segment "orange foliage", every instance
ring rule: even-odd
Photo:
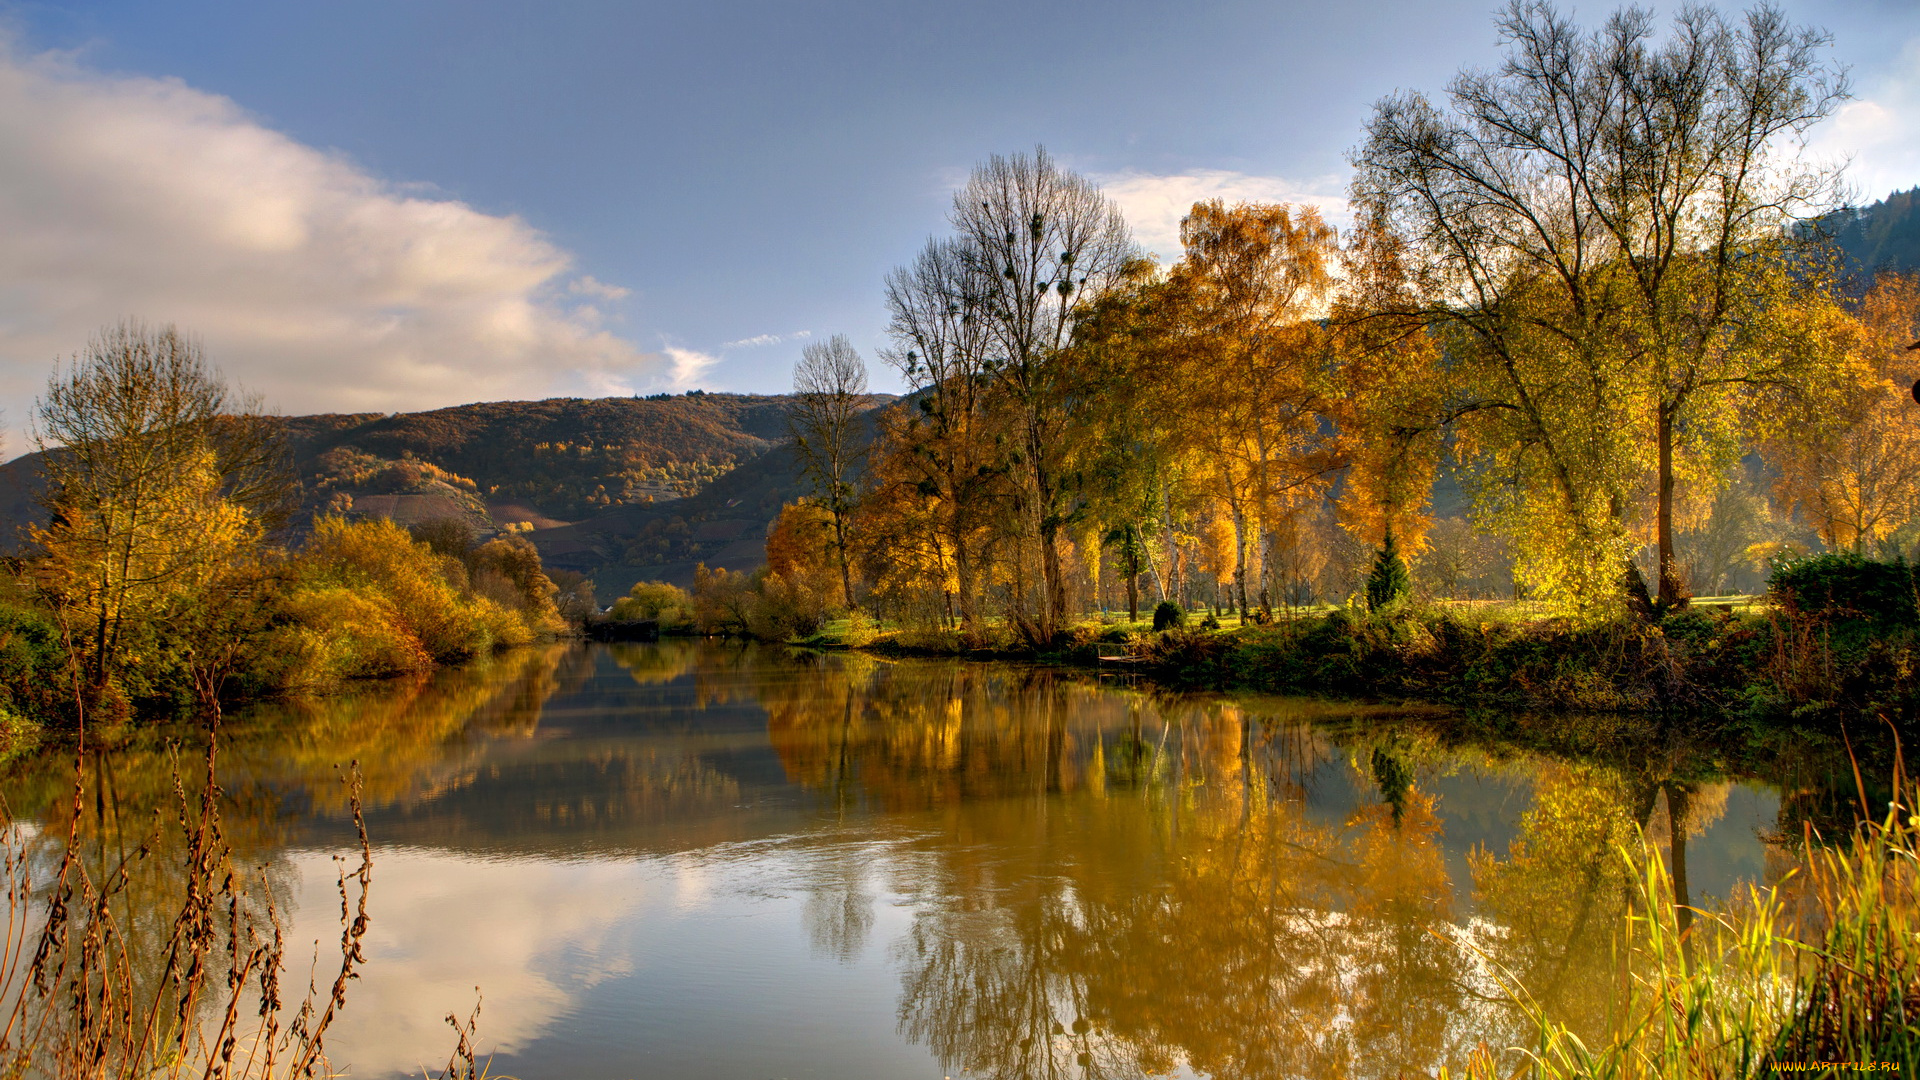
[[[1782,501],[1804,512],[1829,547],[1860,550],[1887,537],[1920,514],[1920,424],[1915,424],[1909,388],[1920,373],[1920,353],[1908,349],[1920,328],[1920,277],[1882,275],[1860,305],[1857,319],[1833,313],[1822,344],[1836,354],[1857,356],[1855,384],[1838,388],[1841,402],[1811,424],[1789,426],[1771,447],[1782,472],[1775,488]]]
[[[804,583],[806,587],[833,604],[846,604],[833,547],[833,520],[830,512],[813,502],[803,500],[785,504],[772,526],[766,542],[768,572],[790,582]]]
[[[1439,350],[1423,325],[1389,314],[1406,308],[1410,291],[1400,242],[1376,221],[1361,225],[1346,253],[1350,287],[1335,307],[1336,345],[1340,359],[1341,399],[1338,408],[1342,449],[1351,464],[1338,504],[1342,526],[1367,548],[1379,547],[1391,531],[1409,556],[1424,550],[1432,516],[1427,511],[1440,452],[1439,426],[1446,387],[1439,371]]]

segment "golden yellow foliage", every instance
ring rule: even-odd
[[[829,604],[846,605],[836,548],[834,517],[828,509],[808,500],[785,504],[769,531],[766,546],[768,572],[786,581],[801,584]]]
[[[1816,404],[1817,411],[1806,423],[1786,425],[1771,443],[1770,454],[1780,469],[1776,492],[1787,506],[1800,509],[1830,547],[1862,551],[1920,515],[1920,424],[1908,392],[1920,368],[1909,348],[1920,328],[1920,279],[1912,275],[1882,275],[1861,303],[1857,319],[1838,312],[1828,312],[1823,334],[1815,340],[1844,365],[1852,377]],[[1838,398],[1829,409],[1817,406]]]
[[[285,687],[326,687],[342,680],[422,670],[437,662],[463,660],[498,649],[524,645],[557,628],[551,601],[551,586],[523,538],[502,541],[479,565],[500,584],[501,599],[464,588],[468,574],[458,558],[438,554],[387,519],[357,522],[322,516],[306,548],[291,561],[287,591],[279,603],[284,619],[263,651],[273,682]]]
[[[1379,548],[1391,532],[1406,555],[1415,556],[1426,549],[1426,534],[1432,522],[1428,509],[1441,449],[1440,435],[1449,387],[1440,366],[1440,353],[1434,338],[1420,322],[1397,314],[1410,306],[1411,288],[1404,262],[1403,245],[1376,216],[1361,224],[1345,254],[1349,281],[1333,310],[1338,368],[1340,445],[1349,467],[1338,503],[1341,525],[1367,549]]]

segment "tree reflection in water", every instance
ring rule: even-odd
[[[1612,997],[1629,977],[1617,947],[1630,889],[1617,849],[1643,829],[1669,857],[1678,904],[1713,870],[1690,844],[1726,807],[1728,786],[1712,758],[1673,734],[1593,737],[1574,749],[1470,735],[1451,714],[1290,700],[1166,695],[1033,668],[836,655],[807,657],[720,642],[525,650],[478,669],[288,707],[229,726],[221,773],[235,853],[286,891],[288,847],[325,848],[343,810],[335,765],[361,760],[377,844],[524,860],[487,887],[511,890],[527,866],[587,858],[626,869],[651,856],[776,850],[801,931],[816,957],[856,967],[881,954],[898,969],[897,1031],[956,1069],[981,1077],[1127,1077],[1187,1070],[1213,1077],[1386,1077],[1458,1066],[1481,1040],[1498,1047],[1528,1041],[1493,974],[1501,972],[1586,1037],[1604,1030]],[[78,829],[103,867],[174,797],[165,732],[142,732],[88,763],[97,792]],[[17,813],[62,836],[71,780],[57,757],[16,767],[3,792]],[[1782,783],[1781,831],[1840,818],[1817,765]],[[164,892],[177,853],[162,851],[128,893],[135,908]],[[1510,717],[1520,733],[1599,728]],[[546,1018],[575,1007],[556,981]],[[901,923],[880,918],[882,902],[901,904]]]
[[[891,865],[893,891],[921,898],[911,931],[895,950],[902,971],[899,1028],[955,1069],[993,1078],[1138,1076],[1186,1068],[1215,1078],[1393,1076],[1460,1064],[1478,1042],[1505,1047],[1526,1038],[1493,973],[1502,972],[1578,1031],[1598,1034],[1624,972],[1616,955],[1629,887],[1620,852],[1642,826],[1667,835],[1653,798],[1664,793],[1679,903],[1685,904],[1685,838],[1703,825],[1685,752],[1634,755],[1636,766],[1438,744],[1428,727],[1381,717],[1329,728],[1314,715],[1353,710],[1283,701],[1189,699],[1119,691],[1038,670],[969,665],[885,664],[861,657],[818,658],[812,677],[759,686],[773,744],[788,774],[844,813],[853,805],[921,815],[931,829]],[[1533,798],[1509,847],[1470,853],[1465,883],[1450,875],[1438,798],[1421,777],[1458,768],[1503,773]],[[842,950],[871,895],[864,876],[837,896],[813,893],[814,937],[824,951]],[[1315,793],[1333,784],[1378,794],[1343,813],[1341,792]]]

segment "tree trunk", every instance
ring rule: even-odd
[[[1129,574],[1127,580],[1127,588],[1129,619],[1130,623],[1139,621],[1138,588],[1138,575],[1137,571]]]
[[[103,602],[100,606],[94,645],[90,683],[90,688],[96,695],[105,688],[107,680],[106,673],[106,657],[110,647],[109,634],[109,619],[107,605]]]
[[[1010,613],[1016,626],[1022,626],[1031,622],[1031,613],[1028,608],[1026,575],[1028,566],[1025,561],[1027,553],[1026,542],[1023,536],[1014,537],[1011,582],[1011,606]]]
[[[1262,538],[1261,550],[1262,556],[1262,566],[1259,578],[1261,607],[1266,617],[1271,618],[1272,610],[1270,588],[1273,583],[1273,569],[1276,561],[1272,558],[1272,548],[1275,540],[1272,533]]]
[[[1160,601],[1170,600],[1167,576],[1162,572],[1156,563],[1144,535],[1136,526],[1127,526],[1132,540],[1134,557],[1128,562],[1132,573],[1137,577],[1143,570],[1152,580]]]
[[[1245,620],[1248,614],[1248,596],[1246,579],[1248,556],[1248,547],[1244,514],[1237,506],[1232,508],[1232,518],[1235,531],[1235,580],[1237,588],[1237,602],[1240,619]]]
[[[1673,534],[1673,503],[1675,483],[1672,458],[1674,431],[1672,408],[1663,404],[1660,408],[1658,427],[1658,490],[1656,520],[1658,564],[1658,606],[1662,611],[1677,606],[1686,599],[1684,584],[1680,579],[1674,553]]]
[[[1171,594],[1183,594],[1184,578],[1176,577],[1176,544],[1172,521],[1169,485],[1163,479],[1161,485],[1162,512],[1161,516],[1165,566],[1167,567],[1167,577],[1161,587],[1164,600]],[[1180,598],[1184,605],[1185,596],[1181,595]]]
[[[843,601],[851,611],[856,607],[851,585],[850,569],[845,536],[844,513],[836,507],[833,514],[836,537],[836,547],[843,584]]]
[[[1065,588],[1058,544],[1058,529],[1043,525],[1041,540],[1043,587],[1044,593],[1039,635],[1050,644],[1064,625],[1066,604]]]
[[[963,632],[970,637],[977,632],[974,572],[971,556],[959,535],[960,530],[956,527],[950,540],[953,545],[953,556],[957,583],[960,623]]]
[[[1066,592],[1059,548],[1060,527],[1053,515],[1056,493],[1043,456],[1049,436],[1041,429],[1038,411],[1029,407],[1027,446],[1036,503],[1033,510],[1041,547],[1042,597],[1039,630],[1042,639],[1050,644],[1064,626],[1066,615]]]
[[[1671,881],[1674,897],[1676,928],[1681,937],[1684,956],[1691,958],[1691,944],[1687,937],[1692,921],[1687,870],[1686,837],[1690,816],[1690,792],[1685,785],[1669,784],[1665,789],[1669,818],[1671,857]]]

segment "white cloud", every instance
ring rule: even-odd
[[[811,330],[800,330],[782,334],[761,334],[746,338],[722,343],[722,348],[751,348],[778,344],[795,340],[803,340],[811,336]]]
[[[641,860],[601,861],[515,860],[511,887],[503,887],[497,862],[425,850],[380,849],[374,891],[376,911],[364,943],[368,963],[327,1038],[352,1075],[399,1075],[422,1066],[421,1055],[451,1043],[446,1015],[466,1017],[474,1005],[476,986],[485,996],[481,1030],[483,1052],[511,1053],[533,1041],[574,1010],[585,993],[606,980],[633,972],[633,949],[619,940],[641,908],[661,905],[678,882],[658,879],[656,869]],[[337,958],[339,900],[335,888],[335,864],[327,854],[307,852],[289,858],[295,892],[288,937],[290,957],[320,955],[323,974]]]
[[[655,385],[671,390],[683,390],[695,388],[706,371],[720,362],[719,358],[707,353],[679,347],[668,346],[663,350],[670,362],[669,368],[663,377],[655,381]]]
[[[1907,42],[1897,62],[1871,85],[1860,88],[1857,98],[1841,107],[1831,120],[1818,129],[1810,144],[1816,154],[1833,161],[1851,158],[1845,176],[1857,199],[1868,203],[1920,183],[1920,38]]]
[[[99,326],[126,317],[173,324],[201,339],[214,364],[285,412],[414,409],[469,401],[575,392],[589,386],[643,382],[662,362],[606,330],[592,304],[568,307],[565,295],[615,301],[627,291],[583,276],[564,281],[572,259],[525,222],[382,181],[344,160],[265,128],[230,100],[190,88],[177,80],[105,76],[54,55],[22,56],[0,38],[0,309],[0,404],[7,427],[22,428],[55,360],[76,353]]]
[[[1308,182],[1222,170],[1194,170],[1166,176],[1135,171],[1090,176],[1121,209],[1141,246],[1166,265],[1178,259],[1182,251],[1179,235],[1179,223],[1196,202],[1217,198],[1230,202],[1280,202],[1317,207],[1330,223],[1344,227],[1349,219],[1344,176],[1326,176]]]
[[[611,301],[618,301],[631,295],[631,289],[601,282],[590,275],[586,275],[572,281],[567,288],[570,293]]]

